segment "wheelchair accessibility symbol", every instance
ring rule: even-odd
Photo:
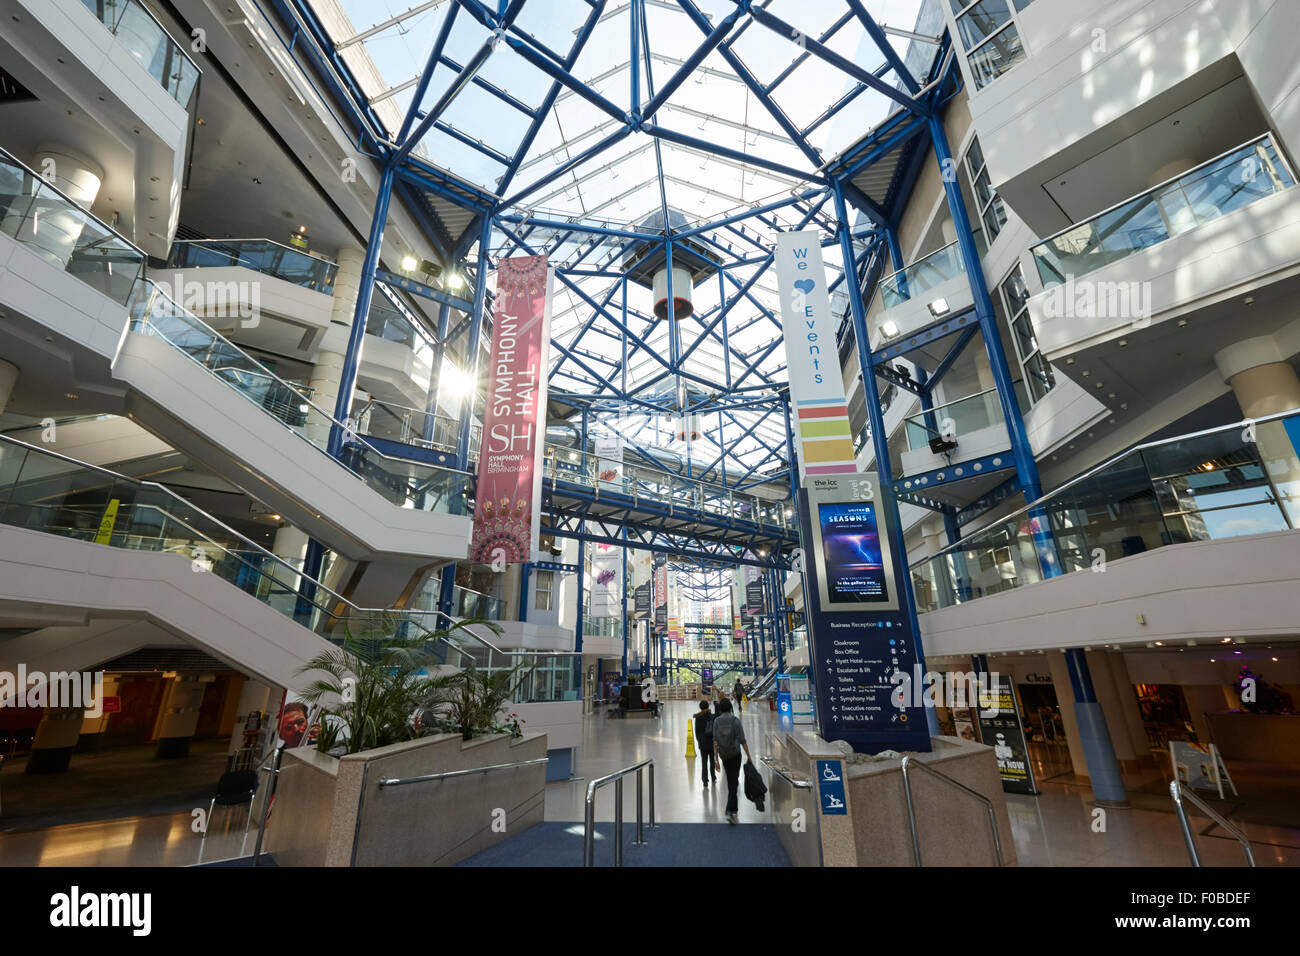
[[[821,801],[821,811],[823,815],[847,815],[846,796],[842,761],[834,760],[818,760],[816,769]]]

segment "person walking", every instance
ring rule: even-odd
[[[727,778],[728,794],[726,813],[728,822],[733,825],[738,823],[738,796],[742,749],[747,760],[752,761],[740,719],[733,713],[730,701],[724,700],[718,704],[718,713],[714,718],[712,726],[715,767],[720,762]]]
[[[733,695],[735,702],[736,711],[739,713],[743,713],[742,694],[742,685],[738,680],[733,686]]]
[[[701,700],[699,709],[694,718],[694,733],[699,752],[703,758],[701,762],[703,785],[706,789],[712,780],[716,785],[717,772],[714,759],[712,725],[715,719],[716,715],[711,712],[709,700]]]

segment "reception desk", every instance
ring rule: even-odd
[[[1206,715],[1214,740],[1225,759],[1278,762],[1300,765],[1300,715],[1262,715],[1243,712],[1210,713]]]

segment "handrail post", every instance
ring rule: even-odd
[[[1174,803],[1181,832],[1193,867],[1200,868],[1201,864],[1194,838],[1183,802],[1179,782],[1175,780],[1170,782],[1170,790]]]
[[[643,768],[639,768],[636,772],[636,838],[633,845],[646,845],[643,835]]]
[[[587,795],[585,813],[584,852],[584,865],[591,868],[594,864],[594,833],[595,811],[595,787],[589,787]]]
[[[918,832],[908,769],[910,759],[910,755],[903,758],[901,764],[901,771],[904,788],[906,806],[914,854],[915,865],[919,868],[923,865],[920,848]]]
[[[614,844],[615,866],[620,868],[623,862],[622,857],[622,838],[621,840],[623,817],[623,776],[615,780],[615,813]]]
[[[649,772],[648,776],[649,786],[649,828],[653,829],[658,827],[655,821],[655,772],[653,758],[649,763]]]

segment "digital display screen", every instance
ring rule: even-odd
[[[826,592],[823,599],[830,604],[888,604],[890,600],[874,503],[868,502],[818,503],[818,518],[824,552]]]

